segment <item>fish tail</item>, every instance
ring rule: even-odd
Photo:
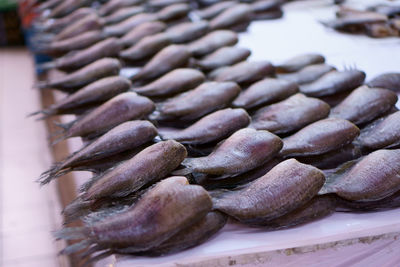
[[[59,252],[60,255],[69,255],[83,250],[88,248],[92,243],[92,241],[90,240],[83,240],[83,241],[76,243],[73,244],[68,246]]]
[[[69,227],[53,232],[53,236],[57,239],[55,240],[68,240],[87,239],[90,235],[90,229],[87,227]]]
[[[67,130],[71,127],[72,123],[62,123],[54,121],[53,123],[58,127],[63,128],[61,129]]]
[[[74,123],[76,121],[74,121],[67,123],[61,123],[54,121],[52,122],[58,127],[62,128],[61,130],[54,132],[50,135],[49,140],[53,139],[55,137],[60,136],[53,141],[52,141],[51,145],[54,145],[68,138],[69,137],[71,137],[68,132],[68,131]]]
[[[52,61],[51,61],[49,62],[48,62],[40,64],[37,66],[40,70],[45,71],[56,68],[56,62]]]
[[[56,139],[52,141],[53,137],[63,132],[64,131],[59,131],[61,132],[57,132],[51,135],[53,136],[50,136],[49,141],[51,142],[50,145],[53,146],[64,140],[68,138],[69,137],[65,134]]]
[[[95,262],[107,257],[113,254],[113,251],[109,249],[93,257],[91,257],[86,260],[82,263],[82,267],[86,267],[89,266]]]
[[[96,182],[101,179],[103,175],[96,175],[98,176],[94,176],[89,180],[81,186],[80,191],[80,192],[84,193],[85,192]]]
[[[38,82],[33,85],[33,88],[43,89],[47,89],[52,86],[51,85],[48,81],[41,81],[43,82]]]
[[[37,181],[38,182],[39,182],[41,186],[47,184],[53,180],[71,171],[69,168],[64,169],[63,167],[63,163],[62,162],[60,163],[56,163],[52,165],[50,169],[42,173]]]
[[[87,215],[90,211],[90,206],[91,208],[92,201],[85,201],[79,197],[73,201],[65,207],[62,213],[64,217],[64,223],[67,224],[80,218],[83,216]]]
[[[327,194],[334,193],[336,192],[335,187],[328,183],[325,183],[318,193],[318,195],[323,195]]]
[[[44,109],[42,110],[36,111],[28,114],[27,117],[30,117],[35,116],[41,114],[42,116],[37,118],[36,120],[42,120],[47,118],[51,116],[56,114],[56,112],[52,109]]]

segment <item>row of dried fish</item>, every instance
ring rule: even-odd
[[[209,193],[198,185],[188,185],[188,180],[183,176],[170,177],[159,182],[145,191],[131,203],[131,206],[115,211],[105,209],[107,216],[103,213],[88,219],[88,226],[80,228],[67,228],[56,233],[57,238],[70,239],[83,239],[80,243],[68,247],[63,251],[68,253],[84,250],[83,257],[101,251],[94,259],[114,253],[125,253],[137,255],[156,255],[170,253],[194,246],[205,241],[224,226],[227,215],[245,224],[271,230],[291,227],[330,215],[336,210],[375,210],[398,207],[399,203],[397,194],[400,185],[398,179],[400,150],[378,150],[355,163],[347,164],[332,175],[327,175],[328,183],[324,184],[326,179],[324,173],[314,167],[300,163],[294,159],[288,159],[278,164],[263,176],[248,184],[235,190],[217,190]],[[328,193],[336,193],[338,197]]]
[[[397,37],[400,36],[400,6],[392,5],[378,5],[370,7],[366,10],[358,10],[342,6],[336,14],[336,19],[328,22],[324,22],[325,25],[339,31],[358,34],[365,34],[371,37],[377,38],[381,38],[393,36]]]
[[[365,74],[359,70],[339,71],[325,63],[325,58],[318,54],[301,55],[275,65],[267,61],[246,61],[251,51],[232,46],[238,42],[236,32],[225,30],[210,31],[217,22],[228,28],[237,23],[249,7],[265,8],[274,1],[257,1],[253,4],[238,4],[233,1],[220,2],[197,12],[197,16],[215,12],[210,21],[181,22],[175,26],[160,18],[160,14],[177,14],[182,1],[173,1],[175,5],[165,7],[171,0],[146,1],[152,4],[151,13],[135,14],[154,17],[147,22],[138,22],[129,34],[93,41],[95,46],[55,60],[75,59],[72,71],[59,79],[42,82],[38,87],[57,89],[70,94],[43,112],[47,116],[62,114],[79,114],[77,119],[64,125],[60,139],[78,136],[85,138],[86,145],[63,161],[53,166],[39,178],[43,184],[74,170],[90,170],[95,176],[81,188],[81,195],[63,211],[67,222],[80,218],[86,222],[86,227],[64,229],[55,234],[62,239],[79,239],[83,241],[65,248],[64,253],[78,252],[90,261],[115,253],[142,255],[158,255],[179,251],[204,242],[221,229],[229,218],[251,226],[276,229],[294,226],[326,216],[335,211],[367,211],[397,207],[399,185],[396,179],[400,170],[397,163],[400,152],[397,148],[400,140],[399,112],[394,108],[398,96],[392,91],[399,90],[400,73],[390,73],[379,76],[364,84]],[[111,56],[127,56],[145,53],[140,71],[129,78],[117,76],[122,66],[119,60],[106,57]],[[133,46],[126,50],[122,49],[126,40],[131,40]],[[94,17],[109,15],[113,11],[96,12]],[[113,0],[102,6],[99,11],[112,3],[129,3]],[[119,47],[116,54],[109,42]],[[131,58],[137,62],[143,59]]]
[[[35,28],[45,30],[49,33],[34,36],[39,43],[37,49],[42,52],[58,55],[74,50],[84,49],[104,39],[114,37],[121,37],[119,44],[125,47],[135,45],[138,31],[142,33],[145,28],[149,35],[162,31],[169,25],[187,21],[191,6],[186,3],[178,3],[169,5],[158,11],[146,11],[146,7],[135,5],[137,1],[126,1],[126,6],[122,6],[109,16],[102,17],[103,11],[90,8],[81,8],[67,16],[56,20],[50,20],[51,25],[46,25],[47,20],[41,25],[38,21]],[[280,6],[285,1],[277,0],[260,0],[250,4],[233,1],[227,1],[215,4],[205,10],[200,10],[198,15],[190,15],[195,23],[193,24],[187,23],[174,27],[164,34],[161,34],[147,40],[144,44],[148,43],[161,48],[162,43],[180,43],[192,40],[210,30],[233,28],[246,28],[250,21],[258,14],[264,15],[263,19],[268,19],[266,14],[273,13],[282,13]],[[150,24],[139,30],[134,29],[142,24]],[[119,4],[124,1],[113,1]]]

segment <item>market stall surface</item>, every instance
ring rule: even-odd
[[[0,266],[15,267],[43,267],[66,266],[62,258],[56,256],[61,246],[54,242],[51,232],[60,227],[60,209],[56,197],[54,185],[41,188],[34,180],[51,162],[50,156],[46,143],[46,134],[44,124],[27,117],[29,113],[40,108],[39,94],[31,88],[34,81],[34,69],[32,59],[28,51],[24,49],[0,49],[0,56],[0,177],[0,244],[1,252],[0,257],[1,261]]]

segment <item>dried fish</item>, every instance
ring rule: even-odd
[[[233,106],[237,107],[241,107],[246,109],[255,108],[267,104],[273,103],[285,99],[290,96],[298,92],[298,88],[297,84],[283,80],[272,78],[267,78],[253,84],[248,88],[241,93],[233,102]],[[248,69],[248,72],[241,75],[253,75]],[[235,76],[235,74],[231,68],[230,76]],[[229,69],[223,72],[229,75]],[[219,75],[216,77],[222,77],[223,73]],[[232,79],[235,80],[241,80],[239,79]],[[248,79],[247,77],[244,79]]]
[[[242,188],[234,191],[223,191],[212,194],[213,198],[214,208],[244,223],[253,225],[277,218],[286,214],[304,205],[317,195],[325,180],[324,174],[319,170],[313,166],[302,164],[294,159],[289,159],[277,165],[266,174]]]
[[[329,118],[315,122],[305,127],[293,135],[284,139],[284,145],[281,151],[281,155],[286,157],[293,156],[298,156],[319,155],[342,147],[350,143],[359,135],[360,131],[356,125],[346,120],[334,118]]]
[[[277,134],[287,133],[300,129],[309,124],[324,118],[328,116],[330,109],[329,105],[319,99],[307,97],[302,94],[298,93],[278,103],[264,107],[256,112],[252,118],[251,126],[258,130],[267,130]]]
[[[172,139],[184,144],[193,144],[191,145],[204,144],[219,141],[236,131],[247,126],[250,122],[250,118],[246,111],[242,109],[235,109],[227,108],[212,113],[204,117],[187,128],[183,129],[165,129],[159,128],[159,134],[163,140]]]
[[[361,86],[355,90],[338,105],[332,109],[330,117],[345,119],[351,121],[357,125],[361,125],[370,121],[377,117],[382,115],[393,107],[397,101],[397,94],[387,89],[369,88],[365,86]]]

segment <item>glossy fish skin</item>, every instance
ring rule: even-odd
[[[379,75],[373,79],[369,82],[366,84],[370,87],[375,87],[388,89],[396,92],[400,92],[400,73],[385,73],[380,75]]]
[[[130,159],[103,174],[92,183],[82,196],[84,200],[90,200],[115,197],[123,197],[138,190],[146,184],[157,182],[166,176],[177,167],[183,161],[187,154],[185,147],[177,142],[172,140],[168,140],[151,145],[140,152]]]
[[[45,45],[39,48],[41,52],[48,54],[54,54],[58,55],[60,54],[64,54],[72,50],[84,49],[104,39],[105,36],[98,29],[93,31],[88,31],[70,38],[64,39],[60,41],[51,42],[49,45]]]
[[[312,53],[308,53],[310,54],[302,54],[289,59],[286,61],[278,65],[276,65],[276,72],[279,73],[289,73],[298,71],[305,67],[309,65],[325,63],[325,59],[323,55]]]
[[[151,21],[149,22],[145,22],[134,28],[130,31],[128,32],[119,39],[120,43],[125,47],[133,46],[134,45],[144,38],[144,37],[159,33],[163,31],[168,27],[165,23],[158,21]]]
[[[102,58],[76,71],[59,78],[52,80],[41,82],[36,85],[39,89],[50,88],[54,88],[63,91],[69,92],[73,92],[80,88],[89,84],[101,78],[109,76],[118,75],[121,68],[121,64],[119,60],[111,58]]]
[[[335,68],[329,65],[322,63],[320,64],[316,64],[307,66],[296,72],[283,74],[278,74],[278,78],[293,82],[298,84],[299,85],[305,84],[313,82],[325,74],[331,71],[335,70]]]
[[[283,145],[282,139],[267,131],[258,131],[254,129],[245,128],[235,132],[218,146],[215,149],[210,155],[204,157],[194,158],[188,158],[184,160],[183,165],[190,169],[193,172],[211,175],[226,176],[234,176],[251,170],[262,165],[277,155]]]
[[[400,149],[394,150],[378,150],[361,159],[359,162],[343,172],[341,170],[339,173],[333,174],[333,182],[327,185],[320,193],[334,193],[345,199],[353,201],[363,201],[380,200],[393,194],[400,189],[400,181],[399,177],[400,173]]]
[[[230,82],[224,82],[220,83],[216,82],[205,82],[194,89],[170,99],[159,105],[157,110],[159,114],[156,119],[174,119],[178,118],[184,121],[193,120],[202,117],[202,116],[221,108],[225,108],[239,93],[241,89],[236,83]]]
[[[127,79],[120,76],[110,76],[112,77],[107,77],[94,82],[84,87],[72,94],[64,98],[52,105],[44,111],[44,114],[50,115],[59,114],[65,114],[69,112],[72,112],[77,109],[94,104],[103,102],[121,93],[128,91],[131,86],[131,82]]]
[[[190,8],[188,4],[182,3],[176,3],[178,4],[174,4],[167,6],[158,12],[157,15],[158,19],[162,21],[166,22],[181,18],[187,15],[190,10]]]
[[[345,71],[332,71],[327,73],[315,81],[311,83],[300,86],[300,91],[308,96],[319,97],[333,95],[345,91],[349,91],[358,87],[362,85],[366,76],[364,72],[357,70],[347,70]]]
[[[114,12],[122,8],[133,6],[139,4],[141,4],[142,0],[110,0],[112,1],[108,1],[99,8],[98,12],[101,16],[105,16]]]
[[[317,196],[304,205],[289,213],[275,219],[260,224],[264,229],[273,230],[277,230],[289,228],[307,223],[326,217],[330,215],[335,211],[336,205],[336,198],[332,196],[328,195],[322,196]]]
[[[133,46],[120,52],[119,56],[123,59],[131,61],[136,61],[143,60],[147,58],[152,56],[171,43],[168,37],[165,33],[160,33],[149,36],[146,36]]]
[[[204,74],[199,71],[194,69],[184,68],[179,68],[171,71],[154,81],[144,86],[140,87],[134,87],[133,90],[139,94],[146,96],[152,97],[159,97],[171,95],[183,92],[189,89],[194,88],[202,83],[205,79]]]
[[[102,133],[119,124],[129,120],[140,119],[153,111],[155,107],[153,102],[149,99],[132,92],[128,92],[119,95],[109,100],[81,118],[73,122],[66,130],[64,136],[66,138],[77,136],[85,136]]]
[[[76,36],[84,32],[96,30],[100,30],[103,26],[103,20],[98,17],[98,16],[94,14],[90,14],[76,21],[75,21],[66,27],[56,35],[52,41],[59,41]]]
[[[250,56],[251,52],[248,48],[232,47],[223,47],[206,56],[200,60],[196,61],[196,65],[200,67],[204,71],[208,71],[222,67],[232,65],[240,62],[246,60]]]
[[[296,133],[284,139],[284,145],[281,151],[281,155],[285,157],[317,155],[325,153],[342,147],[350,143],[359,135],[360,131],[356,125],[346,120],[334,118],[328,118],[313,123],[305,127]]]
[[[324,170],[337,168],[340,164],[360,158],[362,155],[361,149],[359,147],[352,144],[349,144],[339,149],[328,152],[323,154],[312,156],[305,156],[303,157],[299,156],[295,158],[303,163],[311,165]]]
[[[170,177],[158,183],[143,195],[136,203],[123,213],[116,214],[92,225],[80,228],[67,228],[56,233],[57,238],[70,239],[83,239],[84,243],[80,245],[78,249],[82,249],[95,243],[95,249],[89,250],[89,253],[98,250],[105,250],[106,253],[131,253],[149,250],[158,246],[179,232],[205,217],[211,209],[212,205],[211,199],[209,195],[201,186],[193,185],[189,185],[186,177]],[[72,253],[73,249],[67,249],[67,253]]]
[[[355,90],[338,105],[332,109],[330,116],[331,117],[339,118],[349,120],[357,125],[361,125],[370,121],[375,118],[380,116],[392,108],[396,104],[397,100],[397,94],[387,89],[373,88],[369,88],[365,86],[361,86]]]
[[[285,99],[290,96],[298,92],[298,88],[297,84],[283,80],[272,78],[267,78],[253,84],[248,88],[241,93],[233,102],[233,106],[237,107],[241,107],[247,109],[254,108],[259,106],[276,102]],[[225,72],[229,75],[229,69]],[[234,75],[232,70],[231,75]],[[246,73],[242,69],[242,72]]]
[[[195,22],[185,22],[178,24],[175,26],[169,28],[165,32],[169,39],[172,43],[185,43],[199,38],[206,34],[209,29],[209,23],[206,21],[199,21]]]
[[[118,23],[134,15],[145,12],[145,10],[143,7],[139,6],[132,6],[130,7],[126,7],[119,9],[107,16],[103,17],[105,24],[113,24]]]
[[[212,30],[228,28],[235,25],[239,23],[246,22],[250,21],[251,19],[252,10],[248,4],[237,4],[227,9],[226,9],[210,21],[210,27]]]
[[[319,99],[307,97],[302,94],[298,93],[278,103],[267,106],[257,111],[252,118],[251,128],[252,127],[258,130],[267,130],[276,134],[280,134],[292,132],[300,129],[309,124],[324,118],[328,116],[330,111],[329,105]]]
[[[213,198],[214,208],[230,216],[243,223],[253,225],[277,218],[294,210],[304,205],[317,195],[325,180],[324,174],[316,168],[309,165],[302,164],[294,159],[288,159],[275,166],[268,173],[247,185],[239,190],[223,193]]]
[[[274,74],[274,68],[270,62],[266,61],[255,61],[251,62],[245,61],[236,64],[225,69],[218,73],[214,79],[216,81],[222,82],[225,81],[231,81],[235,82],[239,84],[249,84],[265,78],[266,76],[270,76]]]
[[[396,146],[400,144],[400,111],[398,111],[380,120],[376,123],[374,123],[369,127],[364,128],[359,137],[357,141],[358,141],[360,145],[369,149],[379,149],[383,148]]]
[[[218,2],[210,6],[203,9],[197,10],[196,13],[201,19],[204,19],[209,20],[220,14],[222,12],[228,8],[229,8],[237,4],[237,1],[218,1]]]
[[[201,57],[211,53],[217,50],[222,47],[235,45],[238,41],[238,37],[236,33],[232,31],[226,30],[219,30],[217,31],[213,31],[197,40],[194,41],[188,44],[188,49],[194,57]]]
[[[209,143],[221,140],[222,139],[236,131],[247,126],[250,122],[250,118],[246,111],[242,109],[232,109],[228,108],[214,112],[204,117],[187,128],[182,130],[178,129],[159,129],[159,134],[163,140],[173,139],[183,144],[189,144],[196,145]]]
[[[120,23],[115,24],[108,26],[107,26],[103,29],[104,33],[108,36],[111,36],[120,37],[124,35],[128,32],[142,24],[148,22],[157,21],[157,16],[156,14],[146,13],[140,13],[120,22]]]
[[[157,130],[154,125],[147,121],[141,121],[129,121],[121,124],[115,127],[91,143],[69,156],[62,162],[53,166],[50,170],[42,174],[41,179],[40,178],[42,184],[46,183],[69,169],[74,169],[74,167],[87,166],[92,162],[92,163],[101,159],[108,159],[112,156],[128,150],[132,150],[153,140],[153,139],[157,134]]]
[[[159,77],[173,70],[178,68],[183,67],[188,63],[190,57],[190,53],[186,47],[181,45],[171,45],[166,47],[157,53],[138,73],[131,78],[131,80],[136,81],[148,81]]]
[[[62,57],[55,60],[54,63],[54,67],[63,70],[75,70],[83,67],[99,59],[107,57],[112,57],[117,56],[121,48],[116,38],[108,38],[95,44],[85,49],[77,51],[76,53],[68,54]]]
[[[178,252],[201,244],[208,240],[212,236],[225,226],[227,220],[227,216],[217,211],[211,211],[202,219],[194,224],[179,232],[163,243],[147,252],[144,254],[157,255],[164,255]]]

